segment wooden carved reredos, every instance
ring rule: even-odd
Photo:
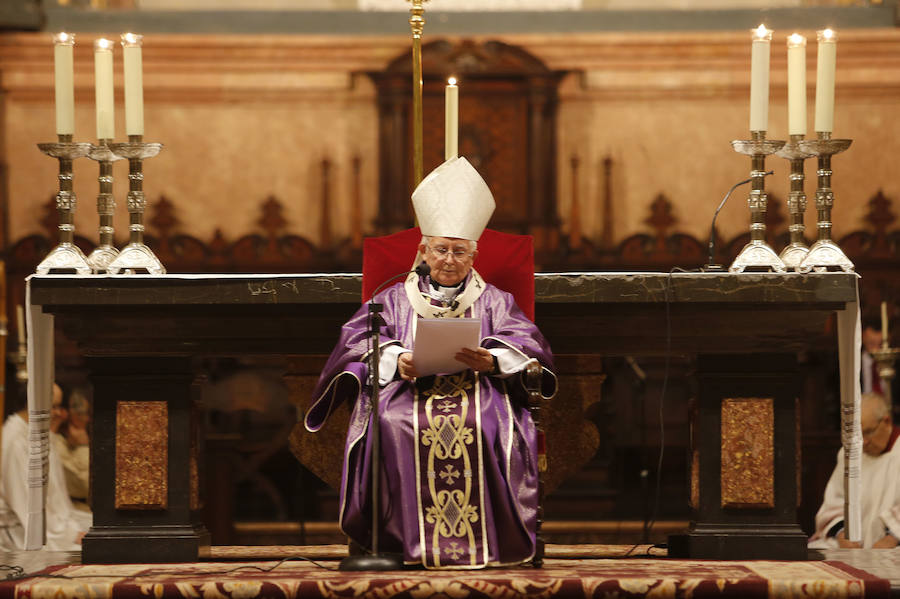
[[[497,205],[491,221],[491,228],[512,232],[534,234],[539,247],[546,245],[547,238],[558,230],[559,221],[556,209],[556,139],[557,87],[564,73],[551,71],[538,59],[522,49],[497,41],[476,42],[469,40],[454,42],[440,40],[423,45],[423,169],[426,174],[444,161],[444,90],[449,76],[457,77],[460,87],[459,116],[459,154],[467,158],[480,173],[491,189]],[[413,190],[412,91],[411,53],[396,58],[384,71],[368,73],[377,87],[380,165],[379,214],[375,224],[379,232],[386,233],[409,227],[414,222],[409,197]]]

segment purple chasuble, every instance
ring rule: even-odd
[[[434,568],[476,568],[516,564],[529,560],[534,555],[537,508],[537,465],[536,432],[526,405],[526,392],[519,373],[503,378],[466,370],[454,374],[421,378],[413,384],[396,376],[380,390],[381,455],[379,551],[403,553],[405,563]],[[308,431],[319,430],[335,406],[348,399],[354,404],[347,436],[341,486],[340,524],[343,531],[360,545],[371,547],[371,446],[367,431],[371,421],[370,393],[366,385],[368,372],[367,308],[365,304],[342,328],[340,338],[324,369],[313,394],[314,401],[304,420]],[[481,319],[481,347],[490,348],[506,347],[526,357],[539,359],[543,367],[542,395],[549,399],[557,391],[550,347],[537,328],[516,305],[511,295],[489,284],[465,315]],[[413,348],[416,315],[401,282],[374,298],[385,306],[379,344]],[[427,281],[419,279],[420,290],[426,289]]]

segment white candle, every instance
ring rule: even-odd
[[[56,134],[61,135],[74,135],[74,91],[73,58],[74,35],[62,32],[53,36],[54,44],[54,70],[56,122]]]
[[[770,62],[770,43],[773,32],[761,24],[758,28],[753,30],[751,57],[751,82],[750,105],[750,131],[766,131],[768,127],[769,66]]]
[[[883,339],[882,343],[886,347],[889,345],[888,336],[889,331],[888,326],[887,302],[883,301],[881,304],[882,337]]]
[[[126,136],[143,135],[144,129],[143,104],[142,61],[142,54],[141,45],[143,36],[131,33],[125,33],[120,37],[123,49],[124,86],[125,94]]]
[[[814,127],[816,132],[833,132],[834,95],[836,56],[836,33],[829,28],[818,32],[816,92],[815,113],[815,120]]]
[[[102,38],[95,41],[94,48],[96,125],[97,139],[114,139],[114,103],[113,80],[113,42],[107,39]]]
[[[458,94],[459,90],[454,77],[449,77],[447,85],[445,89],[445,161],[458,156]]]
[[[788,66],[788,119],[789,135],[805,135],[806,131],[807,110],[806,87],[806,38],[794,32],[787,40]]]

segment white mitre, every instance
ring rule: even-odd
[[[425,177],[412,194],[412,200],[419,227],[424,236],[432,236],[464,239],[478,241],[495,208],[495,201],[486,183],[472,165],[464,157],[454,157],[444,162]]]

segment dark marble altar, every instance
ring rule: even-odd
[[[205,552],[209,537],[198,517],[202,473],[197,412],[197,389],[203,377],[197,359],[207,356],[278,355],[289,356],[320,355],[330,352],[339,327],[360,303],[361,279],[357,274],[300,275],[34,276],[30,278],[31,304],[49,314],[86,357],[95,391],[92,475],[94,526],[84,539],[83,562],[192,561]],[[856,275],[839,273],[801,275],[702,273],[544,273],[536,275],[536,320],[558,355],[691,355],[697,357],[698,413],[696,518],[687,534],[672,541],[674,550],[690,557],[804,559],[806,538],[796,523],[797,486],[796,353],[806,348],[834,346],[832,315],[856,301]],[[722,461],[723,404],[723,400],[762,399],[747,406],[764,406],[755,421],[772,423],[772,430],[752,430],[753,442],[769,443],[766,460]],[[158,455],[145,457],[154,467],[150,473],[118,465],[126,458],[136,459],[136,438],[117,423],[138,412],[154,424],[145,430]],[[721,490],[723,475],[728,481],[767,477],[768,488],[757,489],[770,503],[741,505],[739,489]],[[734,413],[725,414],[733,425]]]

